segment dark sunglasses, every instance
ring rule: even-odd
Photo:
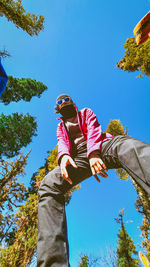
[[[69,102],[71,99],[68,97],[65,98],[57,101],[57,104],[60,105],[64,102]]]

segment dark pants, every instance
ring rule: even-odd
[[[81,182],[92,175],[90,168],[88,158],[83,158],[79,155],[73,159],[79,167],[76,169],[71,166],[68,166],[68,172],[73,184],[72,186],[62,178],[59,166],[45,176],[41,184],[39,191],[38,223],[38,243],[37,247],[38,257],[38,267],[69,267],[69,255],[67,235],[67,231],[65,209],[65,203],[64,194],[73,186]],[[118,136],[113,139],[104,142],[101,147],[101,157],[108,169],[119,168],[124,168],[128,173],[145,191],[150,198],[150,145],[127,136]]]

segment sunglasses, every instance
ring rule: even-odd
[[[63,99],[57,101],[57,104],[60,105],[64,102],[69,102],[71,100],[70,97],[67,97]]]

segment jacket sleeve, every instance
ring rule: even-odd
[[[61,159],[64,154],[65,156],[65,154],[70,156],[69,145],[69,140],[66,140],[66,139],[62,130],[62,128],[60,124],[59,124],[57,128],[57,136],[58,144],[57,142],[58,150],[58,163],[60,166]]]
[[[102,132],[102,128],[100,124],[99,124],[96,116],[91,109],[88,108],[87,111],[86,116],[87,134],[87,155],[89,158],[89,155],[93,152],[97,150],[100,150],[101,145],[103,137],[102,139],[102,135],[103,136]]]

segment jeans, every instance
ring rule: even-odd
[[[79,168],[75,169],[70,164],[67,169],[68,169],[69,176],[73,183],[72,185],[62,178],[60,168],[59,166],[47,174],[41,183],[39,190],[38,221],[38,241],[37,248],[38,260],[37,267],[69,267],[69,249],[67,235],[67,227],[65,209],[65,201],[64,194],[73,186],[92,176],[88,158],[83,158],[78,156],[73,158]],[[127,172],[145,191],[148,197],[150,197],[150,145],[128,136],[115,136],[112,140],[108,140],[102,143],[100,154],[101,158],[106,165],[108,169],[124,168]]]

